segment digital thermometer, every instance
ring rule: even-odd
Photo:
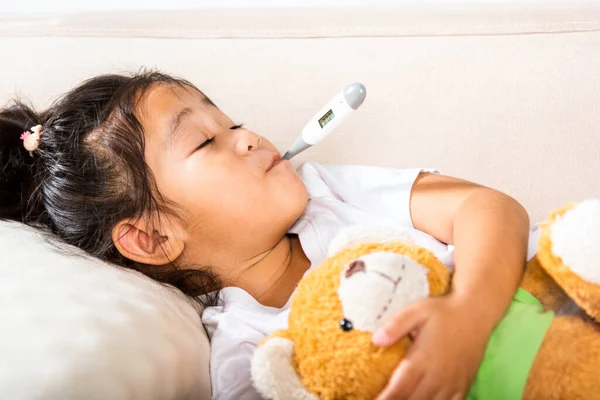
[[[346,87],[339,93],[322,109],[308,122],[287,152],[283,155],[282,159],[288,160],[310,147],[320,142],[339,126],[345,119],[363,103],[366,96],[366,89],[364,85],[360,83],[352,83]]]

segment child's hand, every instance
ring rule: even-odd
[[[469,305],[450,295],[446,297],[430,298],[414,303],[398,313],[373,335],[373,343],[380,346],[389,346],[408,334],[414,335],[415,340],[405,359],[397,367],[384,391],[378,396],[377,400],[398,399],[425,400],[457,400],[465,398],[481,362],[485,348],[493,327],[478,322],[477,316],[472,314]]]

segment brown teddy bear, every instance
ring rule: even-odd
[[[292,300],[288,329],[269,336],[257,349],[252,360],[252,375],[255,387],[267,399],[373,399],[381,392],[394,370],[411,346],[412,340],[407,336],[389,348],[378,348],[371,343],[372,334],[386,318],[413,301],[427,297],[444,295],[450,288],[451,276],[448,270],[431,252],[412,243],[410,235],[400,232],[359,228],[342,233],[331,245],[329,258],[302,279]],[[600,200],[589,200],[555,211],[541,227],[537,255],[528,264],[521,285],[503,319],[496,328],[488,344],[481,367],[468,395],[467,399],[581,399],[600,398],[600,259]],[[571,312],[575,304],[580,312]]]

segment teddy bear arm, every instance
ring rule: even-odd
[[[580,318],[571,316],[555,317],[547,332],[531,368],[523,395],[523,399],[544,399],[548,400],[559,399],[579,399],[590,398],[591,393],[600,393],[600,380],[597,375],[600,370],[600,331],[596,327]]]
[[[293,366],[292,359],[294,352],[294,343],[289,337],[289,331],[278,331],[263,341],[256,350],[251,361],[251,373],[254,386],[264,398],[276,400],[318,400],[318,398],[309,392],[303,384]]]
[[[522,288],[537,298],[542,304],[545,310],[550,310],[557,312],[564,306],[570,302],[570,299],[564,291],[545,271],[542,267],[537,257],[534,257],[527,265],[521,284]]]

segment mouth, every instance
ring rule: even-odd
[[[277,154],[273,154],[272,158],[268,167],[267,170],[268,171],[270,170],[277,165],[282,161],[281,156],[282,155]]]

